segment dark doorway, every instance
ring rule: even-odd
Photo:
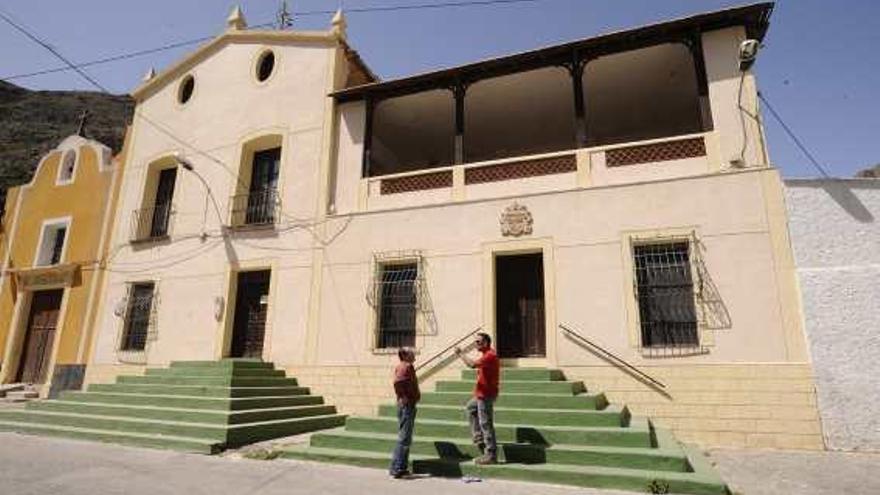
[[[49,365],[64,289],[41,291],[33,293],[23,349],[16,381],[26,383],[41,384],[45,382],[47,370]]]
[[[237,277],[237,287],[235,309],[230,357],[260,358],[262,354],[266,320],[270,279],[270,270],[240,272]]]
[[[544,357],[546,352],[545,335],[543,257],[541,253],[523,255],[499,256],[495,258],[496,286],[496,336],[499,355],[504,358],[527,357]]]

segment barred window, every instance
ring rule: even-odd
[[[659,244],[638,245],[633,248],[641,333],[641,340],[643,348],[694,347],[698,345],[697,320],[694,298],[694,291],[689,252],[689,243],[685,241]]]
[[[144,351],[152,317],[154,289],[154,282],[134,283],[130,288],[122,340],[120,350],[125,351]]]
[[[377,348],[390,348],[406,346],[414,346],[416,331],[417,298],[418,263],[388,263],[380,265],[379,281],[381,281],[379,289]]]

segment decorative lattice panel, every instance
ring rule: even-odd
[[[606,167],[612,167],[673,160],[696,157],[707,155],[703,137],[686,139],[613,149],[606,152]]]
[[[385,195],[416,191],[451,187],[453,182],[452,171],[447,170],[437,172],[386,179],[381,180],[381,185],[380,194]]]
[[[574,172],[577,168],[575,155],[567,155],[539,159],[514,162],[469,169],[465,170],[465,184],[475,184],[509,180],[513,179],[547,175]]]

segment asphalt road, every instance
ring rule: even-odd
[[[288,460],[259,461],[242,458],[234,454],[214,457],[159,450],[143,449],[72,440],[36,437],[0,432],[0,495],[114,495],[180,495],[334,495],[351,494],[416,495],[496,494],[513,495],[633,495],[629,492],[581,489],[568,487],[491,480],[469,483],[458,480],[427,478],[392,480],[381,470],[329,465]],[[734,450],[720,449],[711,451],[710,457],[733,491],[739,495],[796,495],[880,495],[880,454],[819,453],[763,450]]]

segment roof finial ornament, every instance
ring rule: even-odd
[[[142,80],[143,82],[147,82],[151,80],[156,76],[156,72],[154,68],[150,67],[148,71],[145,74]]]
[[[342,8],[339,8],[334,15],[331,22],[332,30],[334,33],[341,37],[345,37],[347,25],[347,22],[344,14]]]
[[[247,28],[247,23],[244,16],[240,6],[236,5],[228,17],[226,22],[228,30],[243,30]]]
[[[293,15],[288,9],[288,2],[285,0],[283,0],[277,14],[277,28],[280,30],[290,29],[293,25]]]
[[[79,121],[77,132],[77,135],[85,138],[85,128],[89,114],[88,109],[84,109],[80,116]]]

